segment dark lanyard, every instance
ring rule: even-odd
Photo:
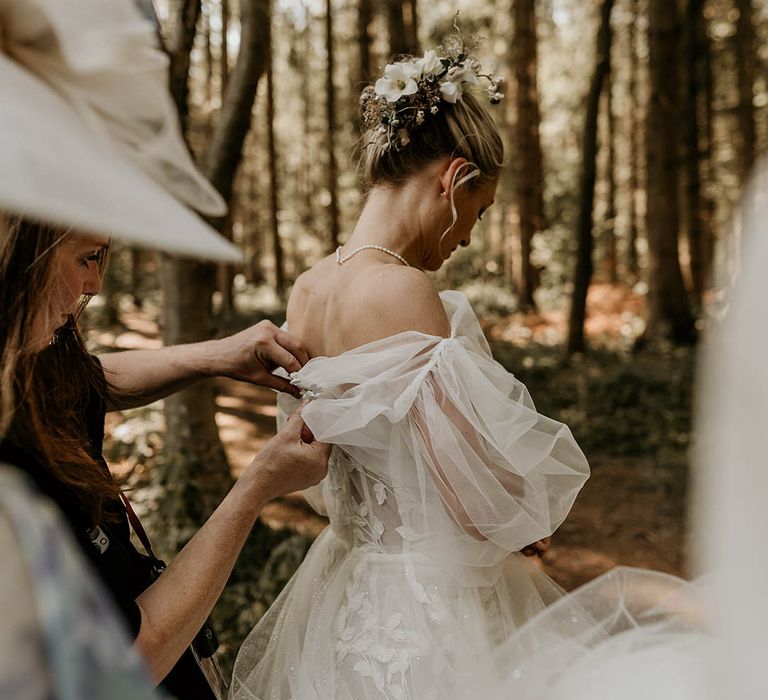
[[[120,497],[126,512],[131,528],[138,538],[150,559],[158,576],[166,567],[165,563],[156,556],[153,550],[146,532],[138,517],[135,513],[130,502],[122,491],[120,491]]]

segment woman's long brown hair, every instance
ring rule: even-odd
[[[0,221],[0,439],[7,439],[46,465],[57,479],[74,494],[94,525],[101,521],[105,500],[118,496],[118,488],[94,455],[98,455],[101,445],[91,445],[85,417],[88,401],[95,395],[106,400],[108,386],[99,363],[87,351],[74,318],[56,332],[52,342],[42,351],[30,350],[32,320],[46,313],[48,301],[56,288],[55,251],[67,235],[66,231],[15,217],[2,217]]]

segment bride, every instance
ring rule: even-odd
[[[335,445],[326,480],[306,495],[314,508],[330,517],[330,527],[317,539],[299,570],[244,643],[234,669],[232,698],[351,700],[460,698],[459,688],[513,631],[562,593],[557,586],[517,552],[550,535],[561,524],[588,475],[587,461],[565,425],[537,413],[525,387],[493,359],[479,324],[463,294],[454,291],[438,294],[424,271],[437,270],[458,246],[468,246],[473,226],[493,202],[503,155],[502,141],[487,111],[468,90],[487,77],[490,102],[500,101],[499,87],[459,45],[387,66],[383,77],[362,93],[361,107],[365,146],[361,164],[369,190],[360,218],[347,243],[299,278],[288,303],[287,325],[315,358],[291,378],[309,400],[302,416],[317,439]],[[283,417],[296,401],[279,399]]]

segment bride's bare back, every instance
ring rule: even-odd
[[[378,251],[364,251],[339,266],[334,256],[326,257],[299,277],[291,293],[287,310],[288,331],[301,341],[311,356],[335,356],[361,345],[408,330],[443,336],[450,335],[450,326],[438,294],[428,278],[421,270],[406,266]]]

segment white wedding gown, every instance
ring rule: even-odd
[[[529,618],[562,595],[562,591],[518,550],[554,532],[566,516],[588,475],[587,461],[566,426],[537,413],[525,387],[493,359],[477,320],[463,294],[445,291],[441,296],[452,327],[449,339],[409,331],[365,345],[333,358],[314,358],[292,379],[312,400],[302,414],[317,439],[335,445],[325,481],[306,493],[312,506],[329,517],[330,525],[313,545],[298,571],[244,643],[235,664],[231,698],[268,700],[446,700],[465,697],[463,691],[502,643]],[[280,406],[283,418],[296,401],[282,396]]]

